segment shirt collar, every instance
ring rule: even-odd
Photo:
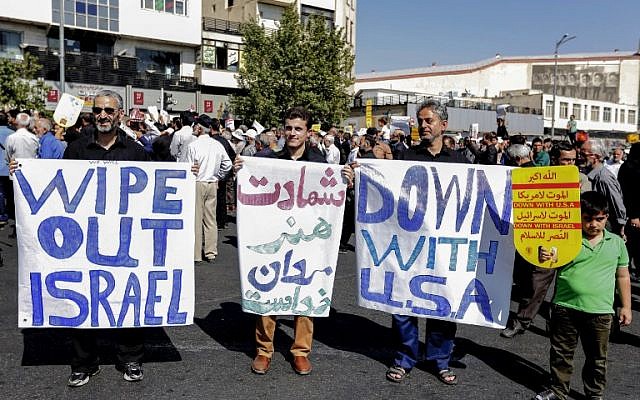
[[[115,143],[109,148],[122,147],[122,148],[127,147],[123,141],[128,140],[125,133],[119,128],[117,128],[116,133],[117,133]],[[96,146],[104,148],[98,144],[96,140],[96,136],[100,133],[96,130],[94,134],[90,136],[86,147]]]

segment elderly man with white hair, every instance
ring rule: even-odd
[[[327,163],[332,164],[340,164],[340,150],[334,145],[335,137],[332,135],[328,134],[324,136],[323,141],[325,149],[326,154],[325,155]]]
[[[623,201],[622,191],[619,183],[615,175],[604,166],[605,159],[607,156],[607,149],[601,144],[592,140],[584,143],[581,148],[581,152],[586,158],[588,167],[592,169],[587,175],[592,185],[592,189],[604,195],[607,199],[609,207],[609,218],[608,222],[610,226],[607,227],[610,231],[624,237],[624,226],[627,220],[626,211]]]
[[[27,113],[20,113],[16,116],[15,123],[18,129],[12,134],[8,136],[5,143],[6,157],[7,163],[18,158],[37,158],[37,154],[39,146],[39,140],[33,132],[32,134],[34,122],[32,118]]]

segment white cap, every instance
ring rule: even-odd
[[[327,134],[325,131],[320,130],[319,133],[320,136],[323,137]]]
[[[244,141],[245,139],[243,136],[243,132],[241,129],[237,129],[232,133],[232,137],[233,137],[241,141]]]
[[[246,136],[252,139],[255,139],[258,134],[255,129],[249,129],[243,134]]]

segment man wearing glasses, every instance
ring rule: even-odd
[[[93,111],[96,121],[96,131],[94,135],[82,137],[69,144],[62,159],[95,160],[136,161],[150,161],[149,157],[142,147],[127,137],[125,132],[118,127],[123,114],[123,102],[121,97],[118,93],[108,90],[97,92],[94,99]],[[143,371],[141,365],[144,350],[143,331],[135,328],[119,328],[110,330],[76,329],[71,331],[72,346],[71,373],[67,384],[71,387],[79,387],[88,383],[89,379],[100,372],[98,353],[97,339],[99,334],[106,334],[116,342],[118,367],[123,373],[123,379],[132,382],[143,380]]]

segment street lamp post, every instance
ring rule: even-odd
[[[65,47],[64,24],[64,0],[59,0],[59,10],[60,15],[59,24],[59,55],[58,53],[59,61],[59,82],[61,94],[65,94]]]
[[[569,34],[564,34],[560,40],[556,42],[555,46],[554,55],[554,62],[553,85],[552,112],[551,133],[551,140],[555,139],[555,116],[556,104],[557,82],[558,54],[558,50],[561,45],[577,37],[575,36],[569,36]]]

